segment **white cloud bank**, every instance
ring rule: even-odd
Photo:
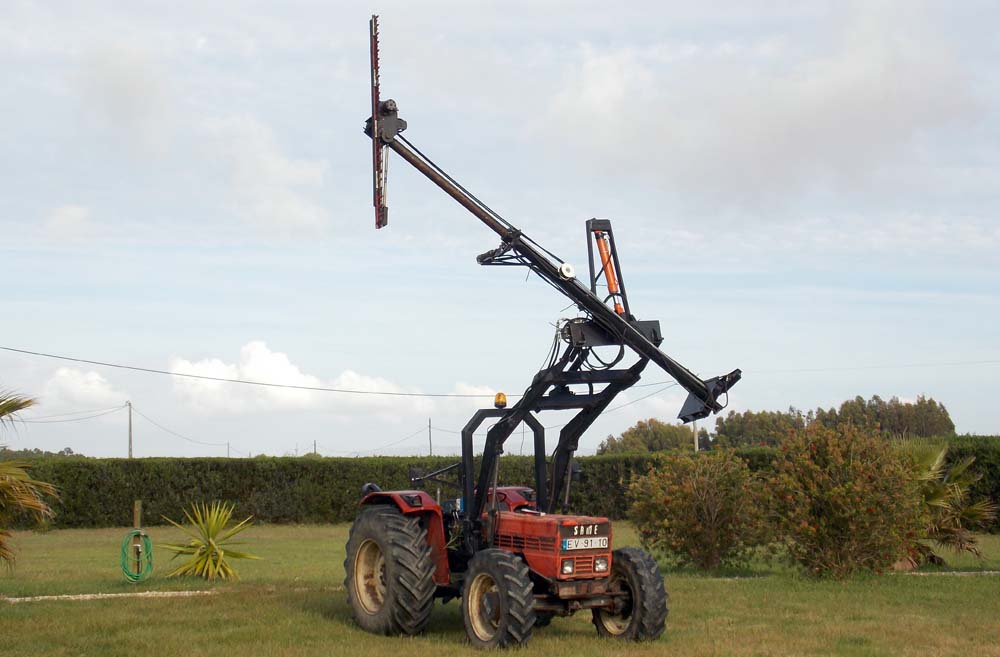
[[[325,410],[346,416],[366,412],[376,412],[391,418],[391,413],[427,415],[433,411],[434,403],[430,399],[418,397],[339,393],[299,389],[238,384],[200,379],[177,377],[174,381],[174,389],[184,402],[199,411],[207,413],[245,413],[257,411],[292,410]],[[328,380],[303,372],[285,353],[273,351],[262,341],[254,341],[242,346],[237,363],[227,363],[219,358],[208,358],[196,361],[180,358],[171,359],[170,369],[172,373],[271,383],[312,388],[318,387],[373,392],[412,393],[420,390],[404,387],[382,378],[347,370]]]
[[[869,4],[859,4],[842,26],[831,25],[831,33],[811,44],[799,38],[750,43],[626,46],[583,44],[551,100],[545,130],[559,130],[590,164],[603,172],[651,177],[688,201],[717,206],[776,205],[817,190],[878,196],[887,192],[873,187],[882,168],[919,157],[920,138],[978,116],[980,108],[973,94],[972,76],[937,30],[926,24],[919,10],[899,12]]]
[[[207,109],[184,88],[199,82],[185,77],[174,81],[162,59],[166,53],[135,41],[114,40],[85,48],[79,66],[77,86],[85,127],[100,134],[107,142],[124,149],[141,169],[160,167],[201,169],[203,177],[217,177],[224,181],[219,198],[235,218],[261,231],[267,238],[317,234],[328,221],[328,212],[312,195],[324,183],[328,165],[324,160],[297,158],[286,153],[271,127],[259,116]]]
[[[65,367],[61,367],[45,383],[41,397],[40,409],[47,412],[66,409],[72,411],[107,408],[123,404],[129,397],[127,393],[116,388],[98,372]]]
[[[305,190],[318,188],[323,184],[328,165],[323,161],[292,158],[282,152],[271,129],[258,119],[250,116],[231,116],[226,118],[207,120],[200,128],[206,136],[203,146],[206,150],[206,156],[217,159],[228,169],[230,186],[229,197],[234,214],[272,235],[284,237],[301,233],[315,234],[328,222],[328,213],[322,206],[313,200]]]
[[[90,212],[88,208],[78,205],[69,204],[57,207],[50,211],[44,218],[43,229],[47,239],[53,242],[71,242],[83,240],[93,236],[95,228],[90,218]]]
[[[136,41],[113,39],[87,47],[79,58],[76,82],[86,127],[109,137],[123,146],[136,158],[154,157],[166,154],[174,137],[173,132],[174,96],[171,91],[166,65],[157,58],[149,47]]]

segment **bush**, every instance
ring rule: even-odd
[[[351,521],[357,512],[362,484],[374,481],[387,490],[411,489],[408,474],[410,465],[428,472],[456,462],[458,457],[393,457],[335,458],[260,457],[251,459],[189,458],[102,459],[74,457],[32,459],[35,475],[59,487],[63,496],[53,504],[55,528],[129,526],[133,499],[143,499],[146,522],[157,523],[162,516],[177,517],[191,502],[230,501],[262,523],[334,523]],[[647,472],[650,462],[649,456],[583,457],[583,479],[571,487],[570,507],[577,513],[622,518],[626,511],[625,491],[634,475]],[[529,456],[503,456],[500,468],[500,485],[533,485],[533,462]],[[442,499],[458,495],[455,490],[442,486]],[[425,488],[436,497],[437,485],[429,484]]]
[[[768,473],[773,472],[774,463],[777,453],[777,448],[773,447],[759,446],[753,447],[741,447],[734,450],[735,454],[741,458],[748,466],[752,472],[759,473]]]
[[[947,548],[954,552],[967,552],[982,559],[978,538],[975,533],[991,526],[997,514],[997,505],[988,498],[973,499],[969,493],[971,486],[981,479],[981,475],[971,469],[975,461],[973,455],[949,464],[948,457],[949,447],[926,444],[905,445],[900,451],[910,453],[918,483],[925,528],[909,551],[909,566],[915,566],[925,562],[944,564],[944,559],[934,548]]]
[[[10,540],[11,536],[9,528],[18,521],[42,524],[50,519],[53,513],[47,499],[56,496],[57,492],[53,485],[31,478],[28,464],[17,461],[1,461],[0,466],[0,562],[9,566],[13,565],[15,558]]]
[[[1000,503],[1000,436],[979,436],[965,435],[949,440],[948,463],[953,464],[971,457],[975,459],[971,469],[979,478],[970,487],[969,494],[972,499],[988,499],[995,503]],[[994,533],[1000,533],[1000,516],[996,516],[989,530]]]
[[[386,489],[411,488],[406,474],[410,465],[429,471],[456,462],[457,457],[294,458],[290,457],[259,457],[251,459],[185,458],[102,459],[76,456],[42,457],[28,459],[33,477],[51,483],[62,491],[61,499],[52,503],[55,527],[101,527],[130,525],[133,499],[143,499],[148,520],[180,515],[190,501],[230,500],[259,522],[329,523],[350,521],[356,513],[361,484],[373,480]],[[649,472],[656,458],[651,453],[581,457],[582,481],[572,484],[570,507],[576,513],[622,518],[628,513],[627,491],[632,480]],[[972,469],[983,476],[971,486],[970,497],[1000,499],[1000,437],[966,436],[947,440],[949,464],[974,455]],[[533,485],[532,458],[525,456],[503,456],[500,471],[500,483]],[[774,470],[778,449],[773,447],[741,447],[734,451],[754,473],[768,474]],[[452,489],[442,488],[442,497],[454,496]],[[29,526],[23,517],[14,526]],[[994,521],[992,531],[1000,530],[1000,521]],[[436,496],[436,485],[426,488]]]
[[[831,429],[816,423],[788,438],[781,447],[775,461],[775,472],[767,487],[776,529],[792,560],[812,575],[842,577],[858,572],[881,572],[902,557],[919,532],[921,524],[919,496],[912,472],[905,458],[896,452],[888,442],[874,432],[849,426]]]
[[[181,544],[161,544],[162,547],[174,553],[174,558],[184,555],[189,556],[189,560],[181,564],[168,573],[166,577],[195,576],[210,580],[221,579],[225,580],[238,578],[237,572],[228,561],[232,559],[258,559],[259,557],[240,551],[234,550],[231,546],[237,543],[231,539],[252,525],[252,515],[234,525],[230,524],[235,505],[216,501],[211,504],[192,504],[190,510],[185,510],[184,514],[190,528],[167,518],[163,519],[188,534],[188,542]]]
[[[611,435],[598,446],[597,455],[612,454],[645,453],[675,450],[693,451],[694,435],[690,426],[662,422],[654,418],[639,420],[636,424],[625,431],[617,438]],[[707,449],[710,444],[708,432],[703,428],[698,433],[699,445],[701,449]]]
[[[645,547],[665,554],[669,559],[681,565],[690,564],[702,569],[713,569],[723,565],[736,565],[745,562],[751,548],[765,542],[764,519],[759,502],[761,489],[745,462],[731,450],[716,450],[697,454],[676,454],[658,457],[649,473],[634,480],[629,488],[632,501],[630,513]]]

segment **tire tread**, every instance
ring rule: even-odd
[[[480,640],[475,636],[466,618],[466,631],[471,643],[477,647],[487,647],[506,648],[525,645],[530,639],[535,622],[533,585],[529,575],[528,566],[521,558],[507,551],[496,549],[487,549],[476,553],[469,565],[467,573],[467,583],[472,581],[476,573],[484,570],[491,571],[499,575],[498,583],[505,587],[507,605],[504,621],[498,631],[498,636],[488,645],[481,645]],[[466,597],[463,601],[464,614],[470,613],[464,608],[469,604]]]
[[[425,629],[430,619],[436,587],[433,578],[435,568],[425,529],[421,525],[418,517],[403,515],[396,507],[388,505],[377,505],[363,509],[350,530],[344,565],[345,576],[345,588],[348,592],[348,603],[353,607],[351,596],[354,544],[357,532],[370,532],[369,525],[373,526],[375,532],[381,534],[389,549],[384,552],[387,562],[393,560],[396,579],[387,583],[386,604],[390,604],[390,614],[380,622],[371,624],[365,629],[387,635],[417,635]],[[364,626],[356,610],[355,618]]]
[[[632,547],[627,547],[614,550],[612,570],[622,566],[634,574],[639,595],[637,600],[633,600],[633,615],[638,622],[619,638],[640,641],[651,641],[657,639],[664,633],[666,620],[668,613],[668,596],[665,589],[663,579],[655,560],[643,549]],[[602,636],[609,636],[604,629],[595,609],[593,616],[593,622]]]

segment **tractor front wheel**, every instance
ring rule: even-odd
[[[615,610],[593,609],[593,622],[602,637],[641,641],[655,640],[664,632],[667,613],[667,597],[663,579],[655,562],[646,551],[636,548],[623,548],[612,552],[612,567],[608,589],[616,596]]]
[[[386,635],[414,635],[424,631],[432,611],[435,586],[433,579],[434,565],[424,529],[417,517],[404,515],[395,506],[377,505],[364,508],[353,524],[347,545],[344,566],[346,574],[345,585],[355,621],[366,631]]]
[[[527,565],[517,556],[499,549],[487,549],[476,553],[470,562],[465,578],[462,607],[466,633],[471,644],[478,648],[503,648],[523,645],[529,640],[535,621],[533,590]]]

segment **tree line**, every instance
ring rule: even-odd
[[[890,438],[953,436],[956,429],[945,406],[929,397],[920,396],[913,402],[903,401],[895,397],[885,400],[876,395],[868,399],[858,396],[835,407],[804,411],[791,407],[787,411],[731,411],[726,415],[717,417],[714,433],[702,428],[698,430],[699,450],[721,447],[776,446],[791,434],[813,424],[832,429],[849,426],[871,430]],[[667,423],[651,418],[639,422],[618,436],[608,436],[599,446],[597,454],[641,453],[678,449],[694,449],[694,432],[690,426]]]

